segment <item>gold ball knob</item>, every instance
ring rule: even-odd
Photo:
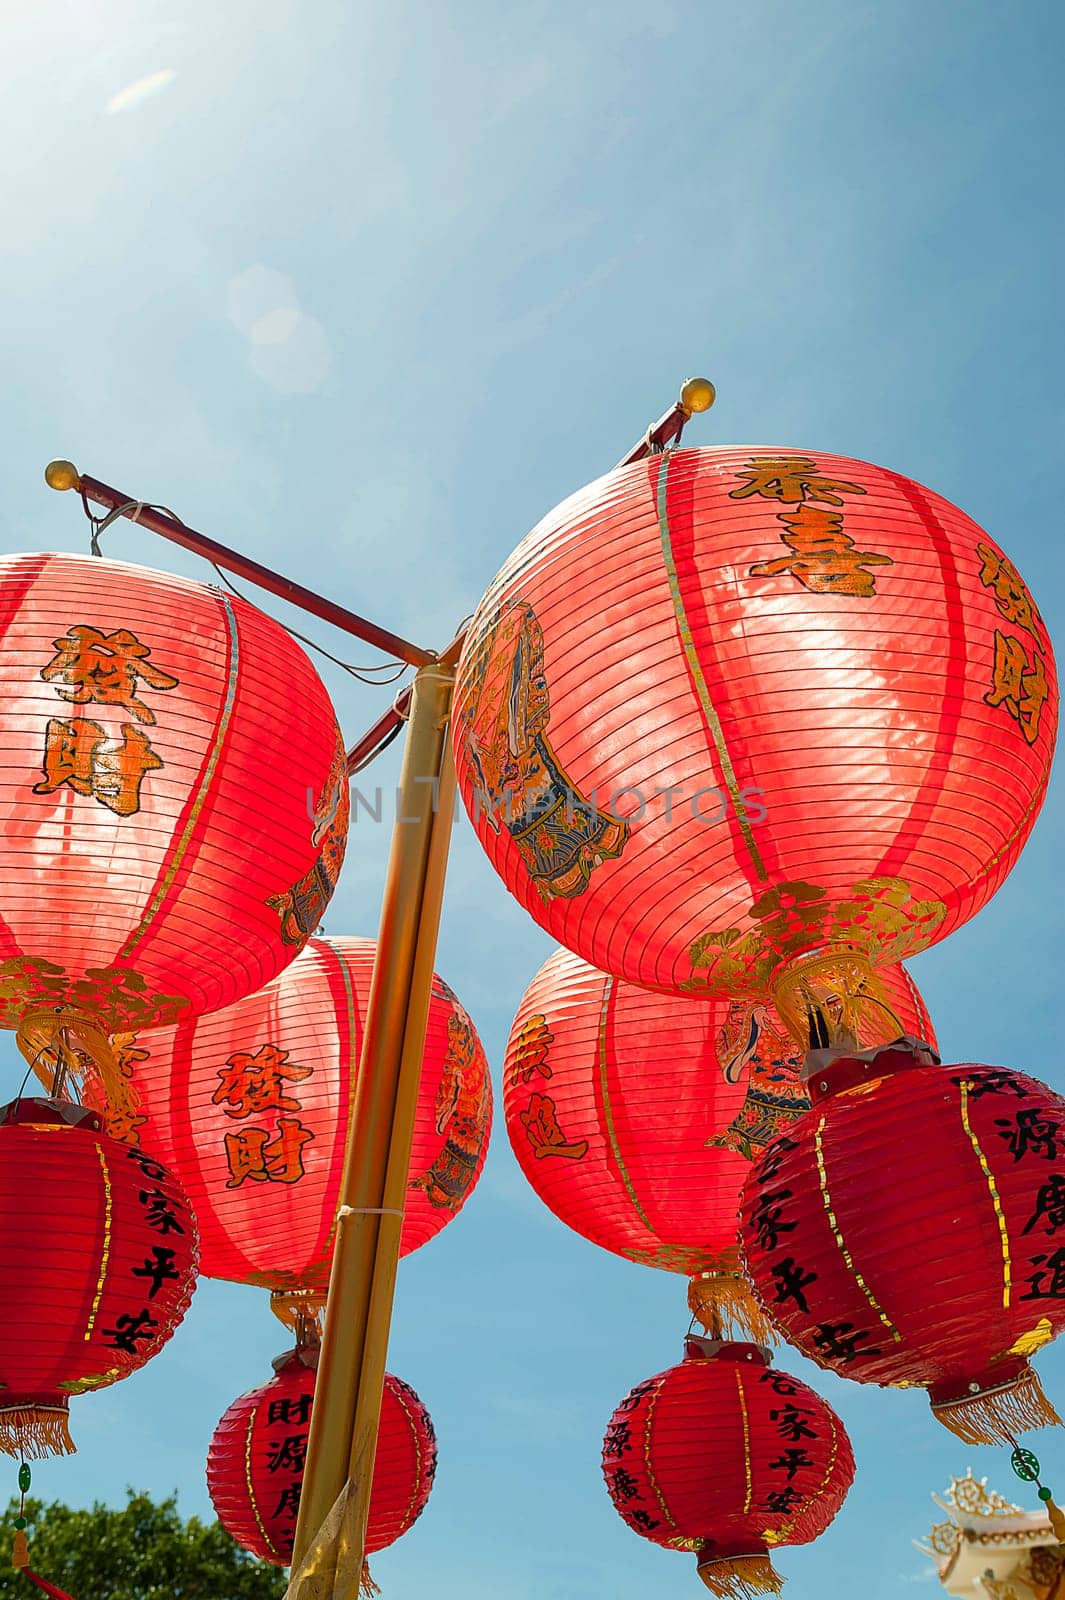
[[[50,488],[59,491],[63,491],[80,488],[80,476],[74,464],[68,460],[58,459],[50,462],[45,470],[45,481]]]
[[[679,403],[688,414],[705,412],[715,403],[716,391],[712,382],[706,378],[694,377],[685,381],[680,392]]]

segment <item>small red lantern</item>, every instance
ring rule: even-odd
[[[235,1400],[219,1422],[211,1441],[207,1465],[208,1490],[218,1519],[238,1545],[274,1565],[287,1565],[291,1559],[313,1400],[318,1351],[313,1347],[298,1347],[274,1361],[275,1377]],[[368,1555],[387,1547],[404,1535],[422,1513],[430,1495],[437,1459],[435,1435],[429,1414],[413,1389],[395,1377],[386,1374],[369,1509],[365,1549]],[[364,1569],[363,1587],[373,1592]]]
[[[455,688],[454,743],[461,790],[480,839],[503,882],[547,932],[601,970],[662,991],[762,999],[768,994],[802,1039],[809,989],[841,1002],[846,1027],[881,1000],[870,970],[907,958],[964,923],[988,901],[1015,864],[1046,794],[1058,710],[1053,658],[1045,625],[1016,569],[987,535],[959,509],[902,475],[839,456],[782,449],[724,447],[663,453],[620,467],[563,502],[520,544],[486,594],[468,632]],[[899,1032],[888,1018],[881,1039]]]
[[[366,1017],[375,946],[371,939],[312,939],[299,957],[265,988],[224,1010],[121,1043],[131,1103],[109,1114],[110,1131],[156,1148],[182,1178],[199,1220],[203,1274],[278,1289],[327,1287],[346,1138]],[[452,991],[436,976],[433,984],[400,1251],[406,1255],[432,1238],[456,1215],[477,1182],[486,1153],[491,1117],[491,1085],[487,1062],[473,1024]]]
[[[195,1285],[197,1232],[183,1190],[163,1165],[147,1152],[121,1144],[100,1131],[100,1117],[90,1110],[56,1101],[23,1098],[0,1109],[0,1274],[5,1288],[0,1312],[0,1451],[29,1458],[72,1452],[68,1421],[68,1397],[108,1386],[143,1366],[167,1341],[186,1312]]]
[[[634,1387],[614,1412],[603,1445],[603,1471],[614,1506],[631,1529],[663,1547],[696,1553],[700,1578],[713,1594],[738,1599],[780,1591],[781,1580],[771,1561],[773,1547],[808,1543],[824,1532],[841,1507],[855,1474],[852,1450],[843,1423],[828,1404],[800,1381],[769,1367],[768,1353],[758,1346],[688,1338],[683,1362]]]
[[[763,1003],[662,996],[599,973],[571,953],[558,950],[537,974],[520,1003],[508,1044],[504,1073],[504,1114],[512,1146],[527,1180],[556,1216],[590,1241],[632,1261],[693,1276],[689,1305],[707,1328],[723,1325],[769,1338],[771,1331],[739,1271],[737,1221],[739,1197],[752,1157],[810,1105],[799,1079],[801,1059],[778,1016]],[[894,1009],[913,1031],[930,1038],[931,1023],[910,977],[899,966],[878,975]]]
[[[121,563],[69,555],[15,555],[0,561],[0,1026],[19,1029],[21,1047],[33,1062],[60,1054],[74,1068],[83,1050],[114,1078],[108,1035],[170,1024],[231,1003],[264,984],[292,960],[319,922],[343,860],[349,802],[343,745],[327,692],[302,649],[279,624],[241,599],[189,580]]]
[[[875,1050],[810,1062],[813,1108],[753,1166],[743,1197],[740,1234],[747,1267],[762,1302],[791,1342],[819,1365],[863,1383],[928,1389],[934,1416],[970,1443],[1012,1442],[1016,1432],[1058,1421],[1027,1358],[1065,1328],[1065,1252],[1056,1237],[1065,1219],[1065,1102],[1036,1080],[1008,1069],[969,1064],[939,1067],[935,1056],[906,1040]]]

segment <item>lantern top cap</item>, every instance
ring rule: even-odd
[[[58,458],[49,462],[45,469],[44,475],[47,486],[57,491],[64,491],[80,488],[80,475],[74,464],[69,460]]]
[[[680,390],[679,403],[681,407],[689,416],[694,413],[701,413],[710,409],[716,398],[716,390],[714,384],[708,379],[700,377],[686,379]]]
[[[684,1362],[721,1360],[741,1363],[753,1361],[765,1366],[770,1364],[770,1352],[766,1347],[747,1341],[721,1340],[689,1334],[684,1341]]]

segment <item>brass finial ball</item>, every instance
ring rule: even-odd
[[[50,488],[59,491],[64,491],[78,488],[80,484],[80,476],[74,464],[68,460],[58,459],[50,462],[45,470],[45,481]]]
[[[680,392],[680,404],[689,414],[705,412],[711,408],[716,398],[716,391],[712,382],[706,378],[696,377],[685,381]]]

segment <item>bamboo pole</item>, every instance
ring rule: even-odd
[[[454,677],[450,664],[436,663],[420,668],[415,678],[365,1031],[341,1188],[332,1270],[293,1555],[294,1596],[354,1600],[360,1587],[366,1511],[381,1403],[387,1342],[454,797],[454,776],[445,732]],[[341,1540],[321,1540],[318,1534],[342,1501]]]

